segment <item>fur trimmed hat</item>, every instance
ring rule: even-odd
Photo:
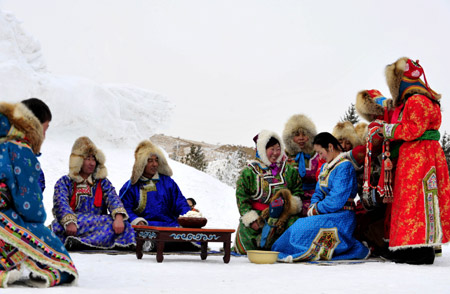
[[[131,179],[131,184],[135,184],[139,179],[142,175],[144,171],[149,159],[151,155],[157,155],[159,163],[158,169],[158,173],[168,176],[172,176],[173,173],[162,151],[159,147],[155,145],[149,140],[145,140],[140,142],[137,147],[135,151],[135,161],[132,172]]]
[[[84,136],[77,139],[74,143],[70,157],[69,164],[69,172],[68,176],[73,180],[78,183],[82,182],[84,179],[81,177],[80,172],[83,165],[84,159],[90,155],[94,156],[97,162],[95,170],[92,176],[94,180],[95,179],[103,179],[107,177],[107,170],[105,164],[106,159],[104,153],[99,149],[96,146],[88,137]]]
[[[355,108],[357,112],[361,117],[370,122],[384,115],[385,107],[389,110],[394,108],[393,104],[393,100],[385,97],[377,90],[373,89],[371,90],[362,90],[357,94]]]
[[[354,147],[355,147],[362,144],[362,140],[356,132],[355,128],[351,122],[349,121],[345,121],[343,122],[338,122],[334,128],[332,134],[335,138],[339,140],[344,139],[348,140],[352,145]]]
[[[363,145],[365,143],[368,133],[368,124],[363,122],[359,122],[354,126],[356,134],[357,134],[360,139]]]
[[[257,154],[258,154],[260,159],[265,165],[269,166],[272,164],[268,158],[267,155],[266,151],[266,147],[270,139],[272,138],[276,139],[279,143],[281,148],[281,153],[279,157],[277,158],[276,163],[280,163],[285,155],[285,147],[283,142],[279,136],[274,132],[266,130],[262,130],[257,136],[255,136],[254,140],[256,144],[256,148]]]
[[[315,125],[310,118],[305,115],[301,114],[297,114],[290,117],[286,123],[282,134],[284,143],[286,147],[286,152],[291,155],[295,155],[300,152],[312,153],[313,147],[312,143],[314,138],[317,134],[316,126]],[[298,144],[293,141],[293,139],[299,131],[306,133],[304,134],[309,137],[309,141],[307,142],[305,150],[302,150]]]
[[[426,96],[431,99],[439,100],[442,96],[433,91],[428,85],[423,68],[419,65],[419,61],[414,62],[414,61],[406,57],[402,57],[395,62],[386,66],[385,73],[388,86],[394,101],[394,106],[398,106],[402,104],[406,95],[420,94]],[[424,75],[425,83],[419,78]]]
[[[7,117],[11,125],[10,130],[4,130],[8,132],[2,135],[9,137],[17,137],[24,136],[24,138],[31,146],[33,153],[38,154],[40,153],[40,149],[44,139],[44,135],[42,126],[39,120],[33,113],[25,104],[21,103],[12,104],[4,102],[0,102],[0,112]]]

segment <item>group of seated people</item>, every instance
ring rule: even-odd
[[[279,251],[278,260],[283,262],[341,259],[365,259],[373,252],[399,263],[418,264],[433,264],[437,246],[450,242],[450,180],[444,154],[439,142],[439,128],[441,123],[440,96],[420,79],[424,69],[417,63],[405,57],[386,67],[386,77],[393,99],[386,99],[378,90],[364,90],[357,94],[357,109],[371,124],[355,126],[347,122],[338,123],[332,134],[325,132],[318,133],[312,120],[302,114],[293,115],[286,123],[282,136],[264,129],[254,137],[256,155],[241,172],[236,184],[236,199],[240,217],[233,249],[239,255],[255,249]],[[77,283],[78,273],[67,251],[85,246],[92,248],[131,248],[136,244],[132,225],[178,226],[177,217],[195,209],[195,199],[187,201],[172,178],[172,172],[161,149],[148,140],[142,141],[135,150],[135,160],[130,179],[120,189],[119,196],[107,176],[104,155],[88,137],[80,137],[74,143],[70,157],[68,174],[60,178],[55,185],[53,212],[55,219],[49,228],[44,225],[46,216],[41,194],[45,186],[42,171],[37,157],[51,118],[51,113],[47,105],[39,99],[33,98],[14,104],[0,102],[0,288],[20,279],[26,268],[30,273],[29,283],[34,286],[53,286],[65,283]],[[383,144],[379,187],[371,186],[368,164],[376,155],[376,139]],[[369,190],[380,194],[373,199],[374,207],[362,206],[356,200],[363,179],[362,200],[366,199]],[[364,171],[363,177],[356,177]]]

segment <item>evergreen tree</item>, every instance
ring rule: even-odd
[[[344,116],[341,120],[342,122],[346,121],[350,121],[353,124],[355,124],[360,121],[359,117],[356,112],[355,106],[352,102],[351,104]]]
[[[445,155],[448,168],[450,174],[450,138],[449,134],[445,131],[443,136],[441,140],[441,144]]]
[[[169,157],[174,160],[176,161],[180,161],[182,159],[180,155],[179,156],[180,150],[180,145],[178,140],[176,143],[177,144],[173,146],[173,152]]]
[[[239,176],[241,171],[246,165],[246,157],[244,151],[238,150],[227,155],[225,159],[220,159],[210,162],[205,172],[211,175],[218,179],[222,182],[232,187],[236,187],[236,182]]]
[[[186,164],[195,168],[203,172],[206,168],[207,162],[206,164],[205,156],[202,149],[200,145],[191,145],[190,152],[184,156],[181,160],[182,163]]]

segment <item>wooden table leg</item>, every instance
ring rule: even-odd
[[[231,246],[231,241],[229,240],[225,242],[224,243],[224,258],[223,256],[224,263],[229,263],[230,259],[231,251],[230,253],[231,249],[230,250]]]
[[[207,257],[207,248],[208,242],[201,242],[201,255],[200,255],[202,260],[205,260]]]
[[[157,254],[156,255],[157,262],[159,263],[163,262],[164,257],[163,256],[164,247],[165,243],[164,241],[156,241]]]
[[[136,253],[137,259],[142,259],[143,253],[143,246],[144,240],[139,238],[136,238]]]

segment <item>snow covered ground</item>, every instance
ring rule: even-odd
[[[74,287],[59,287],[47,289],[45,293],[127,293],[147,291],[151,293],[303,293],[347,293],[351,292],[368,293],[450,293],[450,246],[444,246],[442,257],[437,258],[435,264],[430,266],[401,265],[388,262],[330,266],[320,266],[301,263],[264,265],[251,264],[246,257],[232,257],[229,264],[224,264],[221,256],[210,256],[204,261],[193,255],[167,255],[161,264],[157,263],[154,255],[144,255],[143,260],[137,260],[135,254],[117,255],[71,253],[80,275],[79,284]],[[38,41],[24,31],[12,15],[0,11],[0,99],[15,102],[27,97],[41,97],[50,105],[54,116],[42,149],[41,164],[46,175],[47,185],[44,196],[48,216],[47,224],[53,219],[51,213],[53,186],[57,179],[68,173],[68,161],[73,142],[79,136],[88,135],[106,155],[109,178],[118,189],[130,178],[134,149],[140,140],[150,137],[169,121],[172,105],[170,101],[160,94],[128,85],[104,85],[79,77],[56,76],[47,72]],[[205,174],[183,164],[169,160],[176,180],[185,196],[195,198],[201,211],[208,219],[207,227],[236,229],[239,217],[235,202],[234,189]],[[2,289],[0,293],[34,293],[38,291],[19,284],[7,289]],[[220,244],[211,242],[210,247],[217,250]]]

